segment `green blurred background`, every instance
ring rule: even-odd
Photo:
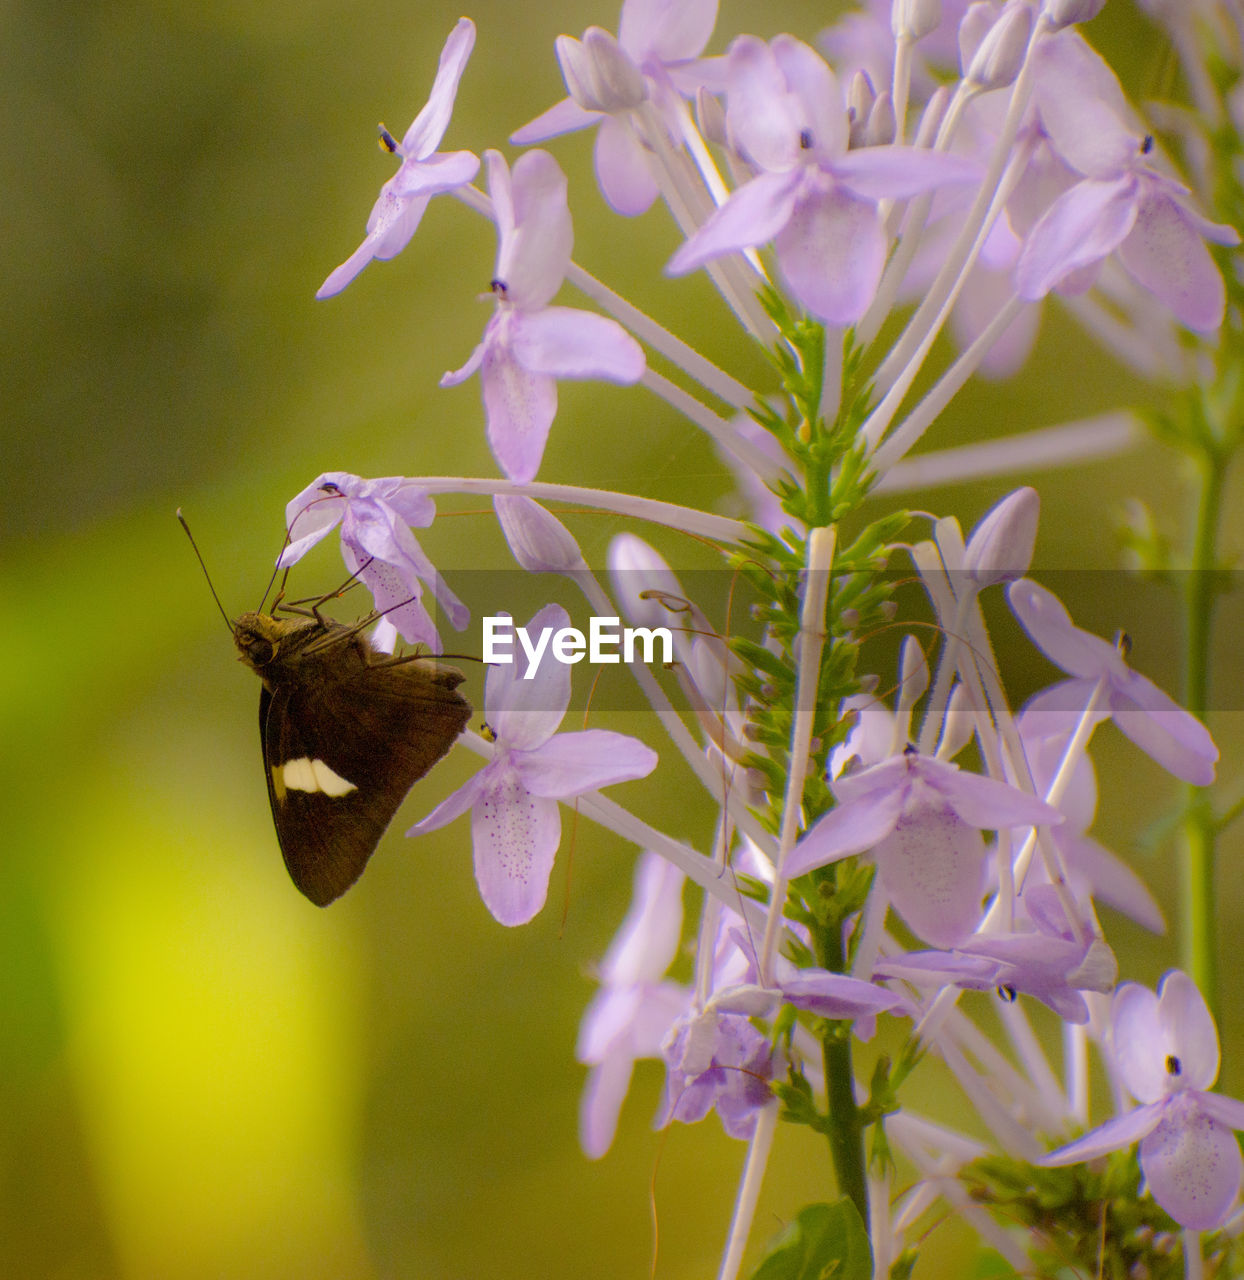
[[[423,101],[456,9],[415,4],[11,0],[0,5],[4,291],[2,396],[7,494],[2,510],[4,841],[0,881],[0,1275],[78,1280],[634,1277],[648,1274],[656,1206],[662,1278],[713,1274],[744,1149],[709,1125],[652,1133],[661,1072],[641,1067],[614,1151],[594,1164],[577,1151],[575,1035],[591,973],[628,901],[633,849],[570,816],[547,911],[524,930],[495,926],[474,893],[465,823],[415,843],[399,833],[476,767],[455,755],[418,788],[360,885],[327,912],[311,908],[289,885],[270,826],[255,733],[256,681],[241,669],[172,512],[183,506],[230,612],[256,606],[280,542],[284,502],[320,472],[492,475],[475,385],[441,392],[435,379],[467,358],[486,318],[492,230],[452,200],[434,202],[411,249],[325,304],[311,297],[324,275],[357,245],[376,190],[393,168],[372,141],[378,119],[400,134]],[[722,505],[730,482],[709,447],[645,394],[568,386],[541,477]],[[743,377],[758,373],[704,279],[670,282],[658,271],[677,239],[663,213],[619,226],[592,187],[587,139],[553,146],[570,176],[579,260]],[[562,95],[551,40],[594,23],[616,27],[615,10],[494,2],[472,10],[480,35],[445,146],[482,151]],[[934,432],[937,445],[1058,421],[1152,396],[1049,310],[1038,355],[1019,382],[969,389]],[[1149,447],[1123,461],[1043,477],[1042,565],[1106,568],[1116,563],[1107,517],[1136,491],[1176,521],[1180,503],[1170,460]],[[1102,831],[1126,853],[1172,801],[1171,787],[1127,746],[1105,738]],[[781,1134],[758,1219],[759,1240],[830,1185],[826,1152],[801,1134]],[[447,499],[424,545],[445,570],[508,565],[485,503]],[[1161,39],[1120,0],[1091,29],[1142,94],[1162,60]],[[814,33],[830,16],[823,4],[726,4],[713,50],[737,31]],[[1096,624],[1148,634],[1149,671],[1169,670],[1176,638],[1143,596],[1098,601]],[[679,835],[703,842],[713,815],[699,799],[633,783],[615,793]],[[1175,955],[1109,917],[1127,974],[1153,982]],[[970,525],[1012,481],[919,497]],[[920,1275],[959,1274],[962,1236],[949,1224],[930,1235]],[[327,546],[299,570],[300,595],[335,586],[341,563]],[[584,515],[573,524],[597,564],[619,521]],[[525,616],[547,598],[547,583],[519,583],[497,606]],[[1165,853],[1143,865],[1165,902],[1175,881]],[[656,539],[680,567],[709,563],[685,541]],[[919,1104],[954,1115],[932,1076],[917,1087]],[[1228,937],[1240,929],[1238,895],[1223,895]],[[1235,886],[1238,845],[1224,850],[1224,891]],[[1239,1057],[1224,1069],[1223,1087],[1244,1093]],[[1225,1031],[1238,1040],[1241,1018],[1230,1006]]]

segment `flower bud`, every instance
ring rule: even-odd
[[[727,145],[728,141],[725,110],[717,95],[700,86],[696,91],[695,102],[695,115],[697,126],[701,134],[708,142],[723,146]]]
[[[632,109],[640,104],[647,96],[643,75],[611,34],[598,27],[591,27],[585,32],[582,42],[563,35],[556,39],[557,55],[570,96],[578,105],[587,110],[613,114]]]
[[[993,583],[1016,580],[1027,574],[1033,555],[1040,505],[1036,489],[1025,486],[1015,491],[995,505],[977,525],[968,541],[963,567],[978,590]]]
[[[1070,25],[1086,22],[1095,17],[1104,8],[1105,0],[1045,0],[1044,11],[1047,24],[1054,31]]]
[[[869,115],[865,135],[865,145],[870,146],[888,145],[896,142],[897,120],[895,114],[892,95],[888,90],[878,96]]]
[[[976,90],[985,91],[1005,87],[1014,81],[1023,63],[1032,31],[1033,13],[1027,4],[1007,5],[980,42],[968,63],[965,78]],[[974,10],[978,10],[981,6],[973,5],[960,28],[962,53],[963,30]]]
[[[916,41],[935,30],[941,21],[941,0],[893,0],[891,15],[891,28],[895,39],[905,39]]]
[[[866,145],[865,139],[869,120],[877,95],[871,80],[865,71],[859,69],[853,77],[849,86],[847,99],[850,130],[849,147],[856,148]]]
[[[957,37],[961,70],[965,75],[985,37],[995,24],[1000,12],[995,0],[975,0],[966,10],[958,28]]]
[[[929,670],[923,651],[913,636],[905,637],[901,650],[899,676],[902,700],[909,706],[917,702],[929,686]]]
[[[525,495],[498,495],[494,497],[494,508],[503,532],[515,558],[522,567],[531,572],[570,573],[587,567],[577,542],[561,522],[547,510]]]

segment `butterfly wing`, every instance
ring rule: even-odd
[[[368,654],[376,660],[352,668],[336,667],[320,672],[318,679],[281,682],[261,693],[260,724],[269,796],[276,830],[287,869],[299,890],[317,905],[328,905],[356,881],[411,786],[446,754],[472,714],[470,705],[456,689],[462,673],[424,660],[392,661]]]

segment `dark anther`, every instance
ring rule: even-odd
[[[508,294],[508,287],[504,281],[500,279],[494,279],[490,281],[489,288],[492,293],[503,298]]]
[[[912,743],[908,742],[903,749],[903,754],[906,756],[915,756],[919,754],[918,748]]]
[[[341,490],[335,482],[327,481],[319,486],[319,491],[331,494],[340,494]]]
[[[1142,155],[1147,155],[1152,152],[1154,144],[1154,139],[1152,135],[1145,135],[1141,144],[1140,151]]]
[[[1008,984],[997,987],[997,993],[1006,1003],[1014,1003],[1017,998],[1017,992],[1014,986]]]
[[[381,147],[391,153],[397,153],[399,145],[385,125],[382,123],[378,126],[379,134],[379,142]]]
[[[799,144],[801,149],[806,151],[811,150],[814,144],[812,132],[807,129],[802,129],[799,135]]]
[[[1115,647],[1120,656],[1125,659],[1130,655],[1132,648],[1132,641],[1130,637],[1126,632],[1120,630],[1116,632],[1114,640]]]
[[[1179,1058],[1173,1054],[1166,1057],[1165,1065],[1167,1073],[1172,1076],[1179,1076],[1182,1071],[1182,1066]]]

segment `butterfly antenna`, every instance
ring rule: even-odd
[[[222,604],[211,580],[207,567],[182,511],[179,507],[176,512],[177,518],[188,538],[200,565],[212,596],[231,634],[234,630],[234,626]]]

